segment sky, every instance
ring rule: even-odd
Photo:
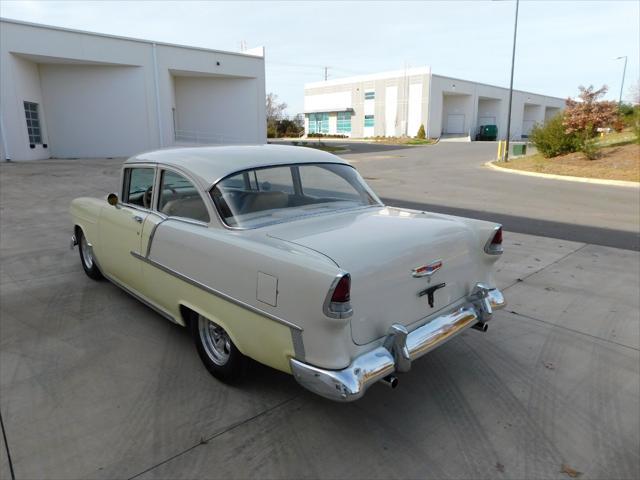
[[[278,2],[124,1],[0,1],[0,16],[9,18],[97,32],[223,50],[240,51],[242,41],[248,48],[266,46],[266,89],[288,104],[287,113],[292,115],[303,111],[303,88],[305,83],[323,80],[326,65],[330,79],[428,65],[438,74],[509,87],[515,0],[436,1]],[[563,1],[521,0],[519,12],[514,88],[561,97],[576,96],[579,85],[609,86],[608,99],[617,100],[620,92],[624,60],[615,60],[620,56],[628,56],[623,98],[630,98],[630,87],[640,79],[640,1]]]

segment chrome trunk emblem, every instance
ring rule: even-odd
[[[442,260],[438,260],[429,264],[414,268],[411,273],[414,278],[430,277],[437,271],[441,268],[443,264]]]

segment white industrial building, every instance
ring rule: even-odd
[[[22,160],[57,158],[128,156],[146,150],[191,143],[264,143],[266,139],[264,50],[260,48],[240,53],[226,52],[66,29],[5,19],[0,19],[0,152],[3,158]]]
[[[435,75],[428,66],[304,84],[305,133],[310,134],[315,133],[344,135],[357,138],[380,136],[392,137],[401,136],[415,136],[422,124],[428,138],[457,137],[473,140],[481,125],[498,125],[498,139],[504,139],[506,135],[509,89],[476,82]],[[562,110],[565,104],[564,99],[514,90],[512,104],[511,129],[511,140],[517,140],[527,137],[534,124],[544,122]]]

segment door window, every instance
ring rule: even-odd
[[[123,193],[123,202],[129,204],[149,209],[150,208],[153,194],[153,188],[155,173],[155,169],[146,167],[144,168],[129,168],[125,170],[125,179]]]
[[[208,223],[210,219],[206,206],[202,198],[193,184],[183,176],[172,171],[164,170],[162,173],[158,210],[168,216],[180,217],[204,222]]]

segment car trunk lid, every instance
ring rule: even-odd
[[[391,324],[398,323],[408,326],[437,313],[469,293],[477,276],[478,265],[474,262],[476,241],[472,230],[463,223],[449,216],[381,207],[293,222],[272,227],[269,232],[270,236],[298,244],[322,253],[351,275],[351,302],[354,312],[351,322],[353,341],[358,344],[365,344],[383,336]],[[436,286],[442,286],[434,291],[432,299],[426,290]]]

